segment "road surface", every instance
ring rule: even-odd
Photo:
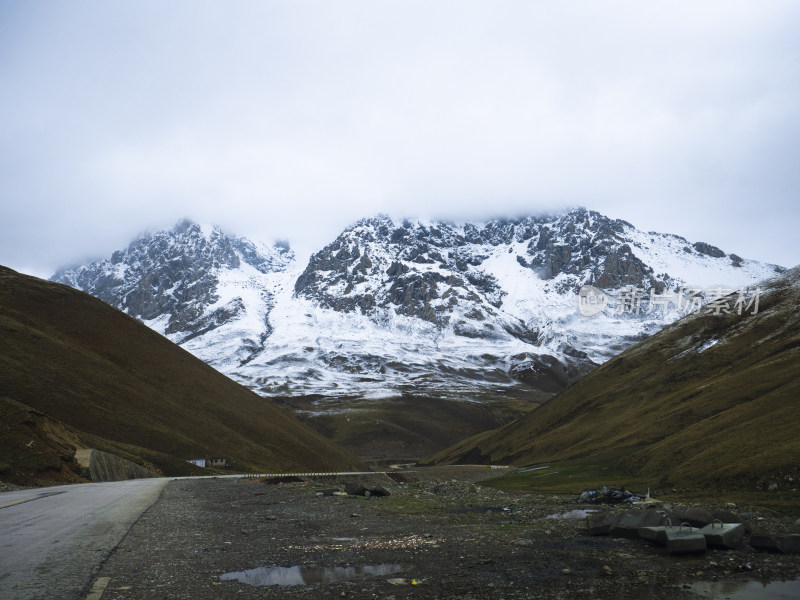
[[[127,481],[59,486],[0,493],[0,598],[12,600],[51,598],[62,600],[82,597],[98,568],[145,510],[157,499],[169,479],[141,479]]]

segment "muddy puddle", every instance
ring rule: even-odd
[[[585,518],[589,515],[598,511],[595,509],[576,509],[565,512],[551,514],[544,517],[547,519],[580,519]]]
[[[800,597],[800,579],[795,580],[764,582],[757,581],[739,582],[698,582],[687,586],[689,590],[701,597],[713,600],[795,600]]]
[[[243,571],[226,573],[219,576],[221,580],[237,580],[243,583],[256,586],[291,586],[354,581],[372,577],[390,575],[402,572],[406,570],[401,564],[380,564],[376,565],[341,567],[317,567],[295,566],[288,567],[266,566]]]

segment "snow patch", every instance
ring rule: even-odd
[[[699,347],[698,347],[696,351],[697,353],[701,353],[705,351],[719,343],[720,340],[716,339],[710,339]]]

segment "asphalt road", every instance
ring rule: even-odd
[[[94,574],[140,516],[159,496],[169,479],[140,479],[127,481],[60,486],[0,493],[0,598],[11,600],[44,599],[50,598],[64,600],[83,597]]]

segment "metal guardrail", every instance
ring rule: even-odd
[[[246,479],[269,477],[317,477],[340,476],[369,475],[378,475],[387,474],[387,471],[368,471],[364,472],[301,472],[279,473],[270,473],[248,474],[241,476]]]
[[[403,470],[380,471],[341,472],[300,472],[278,473],[270,473],[248,474],[240,476],[246,479],[252,479],[266,477],[272,478],[275,477],[324,477],[345,476],[368,475],[386,475],[400,472],[405,473],[421,471],[418,469],[401,469]],[[454,466],[457,467],[480,467],[494,469],[508,469],[508,465],[446,465],[446,467]]]

